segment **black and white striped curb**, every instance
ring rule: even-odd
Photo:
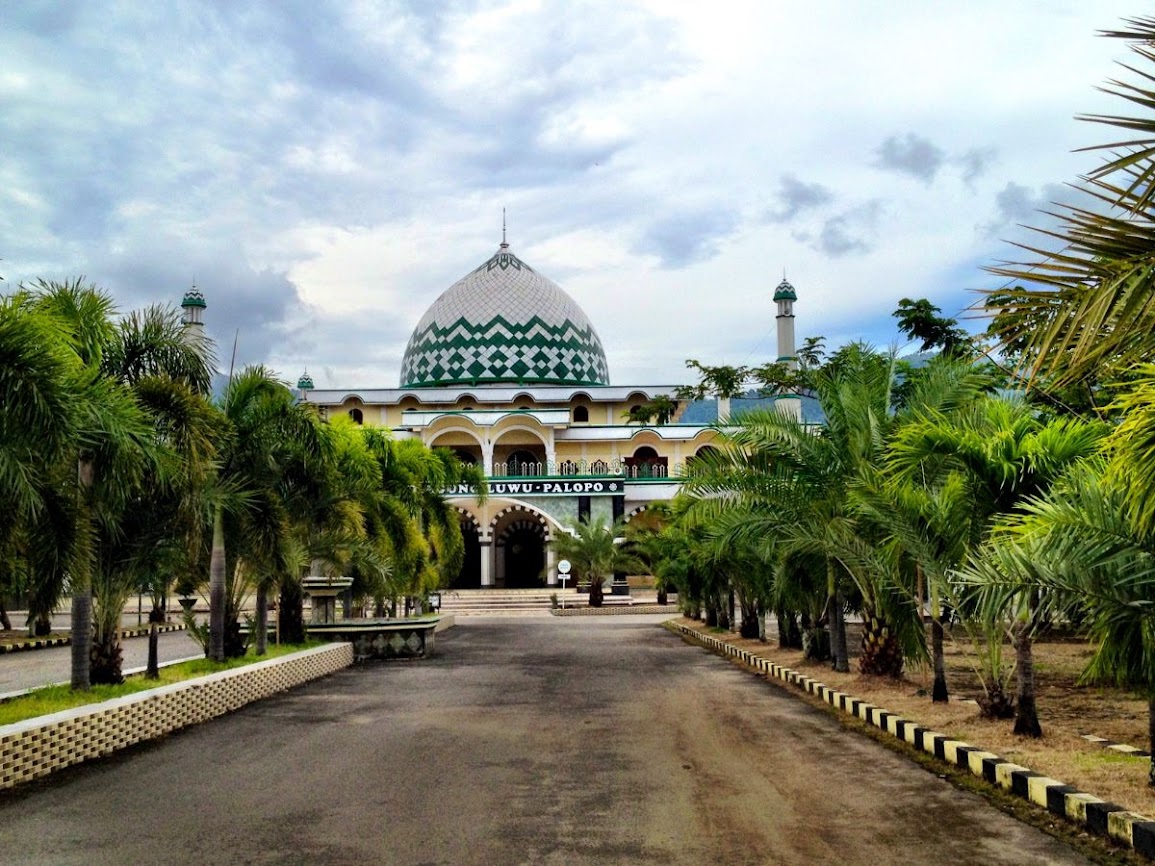
[[[712,650],[754,668],[769,677],[789,683],[941,760],[966,770],[1094,833],[1111,837],[1149,858],[1155,858],[1155,820],[1133,812],[1001,758],[995,754],[927,729],[896,714],[835,690],[816,680],[685,625],[671,622],[666,624],[683,636]]]
[[[10,653],[29,651],[54,647],[69,646],[72,642],[70,637],[63,638],[37,638],[9,644],[0,644],[0,655]],[[148,627],[139,629],[128,629],[120,631],[120,638],[147,636],[149,632]],[[183,624],[158,626],[158,633],[181,631],[186,628]]]

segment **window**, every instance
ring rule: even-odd
[[[349,416],[356,424],[360,425],[363,424],[363,411],[359,408],[353,408],[348,411]]]
[[[576,423],[588,423],[589,419],[589,411],[587,407],[583,406],[576,406],[573,411],[573,421]]]

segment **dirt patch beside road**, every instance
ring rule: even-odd
[[[1012,720],[983,720],[973,699],[982,692],[972,664],[972,650],[963,640],[947,642],[947,676],[952,698],[948,704],[934,704],[930,699],[931,673],[916,668],[898,681],[859,674],[852,658],[850,674],[834,673],[829,664],[806,661],[799,651],[778,649],[776,644],[743,639],[732,633],[710,631],[700,622],[682,618],[680,622],[818,680],[831,687],[891,711],[928,728],[993,752],[1004,758],[1145,815],[1155,815],[1155,791],[1146,784],[1150,759],[1122,755],[1082,739],[1081,734],[1089,734],[1147,749],[1147,701],[1139,695],[1118,689],[1077,685],[1077,679],[1092,651],[1085,641],[1064,639],[1035,643],[1038,712],[1045,736],[1038,740],[1014,736]]]

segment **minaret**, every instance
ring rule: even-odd
[[[196,289],[195,282],[183,298],[181,304],[183,310],[182,323],[184,327],[184,338],[187,342],[205,345],[205,336],[203,316],[206,304],[203,294]]]
[[[783,363],[791,370],[796,370],[798,365],[795,342],[795,333],[793,304],[797,299],[796,290],[784,277],[776,289],[773,298],[777,306],[777,326],[778,362]]]
[[[315,388],[314,383],[306,369],[298,380],[297,387],[300,392],[300,398],[302,402],[308,402],[308,393]]]
[[[795,289],[784,276],[774,292],[773,299],[777,306],[777,322],[778,362],[784,364],[788,370],[796,371],[798,367],[795,340],[795,327],[793,305],[797,298]],[[783,414],[801,423],[802,419],[802,400],[796,394],[786,393],[779,397],[775,404],[776,409]]]

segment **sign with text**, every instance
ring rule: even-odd
[[[489,496],[573,496],[622,495],[624,491],[624,483],[620,480],[592,480],[586,481],[542,480],[509,481],[503,480],[491,480],[488,485]],[[472,496],[477,493],[471,485],[463,484],[448,488],[444,493],[451,496]]]

